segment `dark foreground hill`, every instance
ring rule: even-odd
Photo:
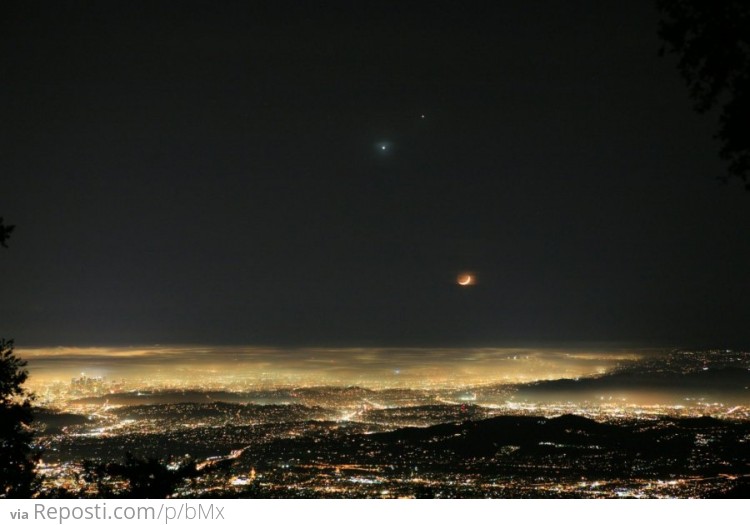
[[[315,479],[324,475],[331,479],[359,479],[373,472],[388,474],[385,478],[373,475],[372,480],[388,479],[407,484],[418,478],[429,485],[453,486],[445,480],[463,487],[460,496],[490,494],[497,496],[575,494],[579,487],[590,495],[593,487],[660,487],[665,483],[675,494],[704,496],[721,487],[725,490],[734,485],[728,481],[750,474],[750,446],[747,442],[750,423],[738,423],[706,417],[685,419],[664,418],[648,421],[631,420],[615,424],[597,422],[581,416],[567,415],[554,418],[523,416],[502,416],[480,420],[436,425],[424,428],[405,428],[389,432],[353,435],[339,431],[271,442],[261,447],[248,449],[239,462],[240,470],[251,467],[272,472],[284,464],[286,478]],[[614,488],[602,489],[600,496],[615,496]],[[702,487],[700,494],[691,492],[693,485]]]

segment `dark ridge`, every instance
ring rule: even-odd
[[[560,416],[547,419],[549,425],[553,427],[592,431],[606,432],[614,428],[613,425],[598,422],[580,415],[570,414],[566,414]]]
[[[644,390],[694,390],[698,392],[718,392],[743,393],[750,396],[750,390],[745,389],[750,385],[750,370],[734,367],[696,371],[687,373],[648,371],[622,371],[596,377],[576,379],[563,379],[537,382],[519,386],[518,394],[534,393],[602,391],[607,390],[617,391]]]
[[[150,405],[165,404],[226,402],[231,403],[249,403],[261,400],[284,402],[290,402],[294,399],[286,392],[278,391],[238,393],[223,391],[177,390],[165,390],[156,392],[148,391],[142,391],[124,392],[94,396],[82,397],[72,402],[84,404],[110,403],[120,405]]]
[[[82,415],[57,411],[41,408],[35,408],[33,412],[34,416],[34,424],[38,427],[42,428],[41,433],[46,434],[60,432],[64,427],[87,424],[89,421],[88,417]]]

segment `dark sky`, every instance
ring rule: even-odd
[[[738,184],[722,185],[714,179],[724,171],[714,139],[715,117],[695,114],[672,57],[658,58],[657,13],[651,1],[300,2],[130,1],[3,1],[0,31],[0,215],[17,226],[8,249],[0,252],[0,333],[23,346],[180,343],[300,345],[489,345],[588,342],[725,346],[750,344],[750,196]],[[477,274],[478,286],[457,287],[456,274],[467,269]]]

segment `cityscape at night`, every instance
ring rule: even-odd
[[[38,349],[19,352],[30,360],[36,396],[36,449],[42,453],[39,469],[45,476],[40,496],[96,497],[100,490],[125,493],[128,484],[116,475],[95,481],[86,476],[85,462],[116,463],[128,454],[159,459],[175,468],[187,461],[195,462],[197,473],[174,486],[175,497],[365,498],[376,497],[556,497],[719,497],[745,489],[750,472],[750,354],[733,350],[616,352],[501,349],[435,351],[436,362],[412,358],[415,350],[199,348],[125,349]],[[87,358],[96,365],[70,378],[44,376],[45,356]],[[307,375],[301,370],[304,360],[312,363]],[[219,356],[232,356],[229,363],[218,362]],[[452,381],[444,367],[454,370]],[[152,368],[150,374],[132,372]]]

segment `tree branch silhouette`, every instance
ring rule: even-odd
[[[719,115],[718,131],[715,136],[721,143],[720,155],[728,164],[727,174],[717,177],[725,182],[735,176],[743,181],[746,189],[750,191],[750,4],[745,0],[655,0],[662,17],[659,24],[659,35],[663,42],[661,54],[672,53],[678,55],[678,68],[689,89],[697,112],[704,113],[718,107]]]
[[[0,217],[0,245],[6,248],[8,247],[6,243],[10,236],[11,232],[15,229],[15,225],[5,225],[3,217]]]

